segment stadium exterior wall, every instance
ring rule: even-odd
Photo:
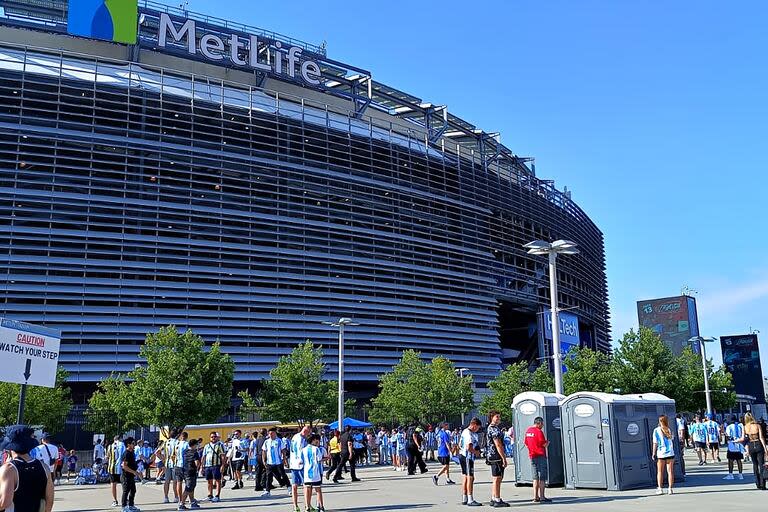
[[[390,368],[406,348],[420,349],[427,358],[443,354],[472,373],[481,387],[499,372],[501,361],[496,304],[502,299],[535,311],[549,303],[545,260],[526,254],[521,246],[530,240],[568,238],[578,242],[582,254],[559,262],[561,305],[572,308],[592,331],[597,348],[609,349],[603,234],[570,198],[528,171],[505,175],[457,144],[425,142],[424,132],[387,113],[372,109],[362,116],[351,116],[351,102],[273,79],[256,86],[253,75],[153,52],[130,58],[116,45],[0,25],[0,269],[6,280],[0,291],[0,315],[61,329],[63,335],[61,361],[75,381],[87,383],[133,368],[146,333],[168,324],[192,329],[208,342],[219,341],[237,362],[237,381],[250,382],[265,378],[280,356],[308,338],[323,345],[333,372],[337,335],[321,322],[349,315],[362,325],[347,330],[347,379],[371,382]]]

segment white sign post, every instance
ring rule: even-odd
[[[23,423],[26,388],[28,384],[53,388],[56,380],[61,334],[56,330],[0,317],[0,359],[4,360],[0,368],[0,381],[21,384],[21,388],[18,415],[18,424]]]

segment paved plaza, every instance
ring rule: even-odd
[[[554,510],[575,510],[624,511],[672,509],[677,512],[686,511],[719,510],[736,507],[740,510],[765,510],[768,493],[755,488],[751,472],[751,464],[745,465],[745,480],[722,481],[727,469],[726,462],[699,468],[690,456],[686,458],[689,470],[686,481],[677,486],[674,495],[655,496],[655,488],[620,492],[581,490],[548,489],[548,495],[554,500],[552,504],[534,505],[531,501],[531,487],[515,487],[511,465],[502,488],[502,497],[514,507],[543,507]],[[329,484],[324,486],[326,509],[330,512],[409,510],[416,511],[461,511],[467,509],[460,505],[460,486],[444,486],[434,487],[430,478],[438,467],[432,463],[428,474],[412,477],[387,469],[375,467],[359,469],[360,483]],[[258,498],[253,490],[251,481],[246,481],[247,489],[239,490],[224,489],[221,503],[202,503],[203,510],[234,512],[258,510],[291,512],[292,504],[285,490],[275,490],[271,499]],[[120,509],[108,507],[111,499],[107,485],[82,487],[66,484],[57,488],[54,511],[69,511],[90,512]],[[162,487],[151,484],[139,486],[135,504],[144,511],[175,511],[175,506],[162,503]],[[487,465],[477,464],[479,468],[474,496],[485,504],[481,510],[489,509],[490,475]],[[460,481],[458,467],[454,467],[453,480]],[[205,496],[205,490],[198,484],[199,494]]]

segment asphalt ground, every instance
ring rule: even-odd
[[[676,512],[720,510],[735,508],[741,511],[764,510],[768,507],[768,491],[760,491],[755,488],[751,464],[744,464],[744,480],[722,480],[727,473],[726,462],[699,467],[690,451],[686,453],[688,473],[685,481],[676,484],[674,495],[656,496],[654,488],[618,492],[598,490],[568,490],[561,488],[547,489],[547,494],[554,502],[545,504],[532,504],[532,488],[527,486],[516,487],[514,481],[514,468],[510,463],[502,487],[502,498],[514,507],[545,507],[553,510],[616,511],[659,510],[667,508]],[[328,512],[427,511],[468,511],[461,503],[461,485],[450,486],[443,484],[434,487],[431,477],[440,469],[437,464],[431,463],[427,474],[414,476],[377,466],[358,468],[358,476],[363,482],[351,483],[348,478],[340,484],[323,483],[325,507]],[[253,487],[253,481],[245,480],[246,489],[236,490],[226,487],[222,493],[222,501],[218,503],[200,502],[204,511],[241,512],[259,510],[292,512],[292,502],[285,489],[274,490],[271,498],[259,498]],[[109,506],[112,500],[108,485],[76,486],[69,482],[56,487],[54,510],[87,512],[121,510]],[[162,486],[151,484],[137,486],[136,506],[143,511],[169,511],[177,509],[175,505],[163,504]],[[477,469],[474,497],[485,505],[477,510],[490,509],[490,472],[488,466],[479,462]],[[206,494],[205,481],[199,481],[197,491],[198,498]],[[461,477],[458,466],[452,465],[452,478],[459,483]],[[303,512],[303,500],[299,501]]]

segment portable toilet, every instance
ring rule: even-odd
[[[625,395],[637,398],[642,401],[643,406],[633,406],[633,412],[635,415],[644,414],[646,417],[647,433],[649,441],[649,451],[651,448],[653,430],[658,426],[658,418],[662,415],[667,415],[669,422],[669,426],[673,434],[673,438],[676,454],[674,469],[676,481],[685,481],[685,465],[682,448],[682,444],[684,441],[680,439],[677,430],[676,419],[676,408],[674,400],[658,393],[644,393],[646,394]],[[654,455],[650,451],[649,455]]]
[[[655,471],[651,457],[651,439],[648,424],[649,420],[645,407],[651,403],[638,396],[618,395],[589,392],[581,392],[570,395],[561,401],[561,418],[564,454],[565,484],[567,488],[589,488],[613,490],[622,490],[655,486]],[[654,428],[658,418],[654,418]]]
[[[560,410],[559,403],[565,396],[552,393],[530,391],[519,394],[513,399],[513,424],[515,435],[514,457],[516,485],[533,484],[533,474],[528,450],[524,442],[524,435],[527,429],[533,426],[536,417],[542,417],[544,421],[543,431],[549,443],[547,450],[548,467],[547,486],[564,486],[564,476]]]

